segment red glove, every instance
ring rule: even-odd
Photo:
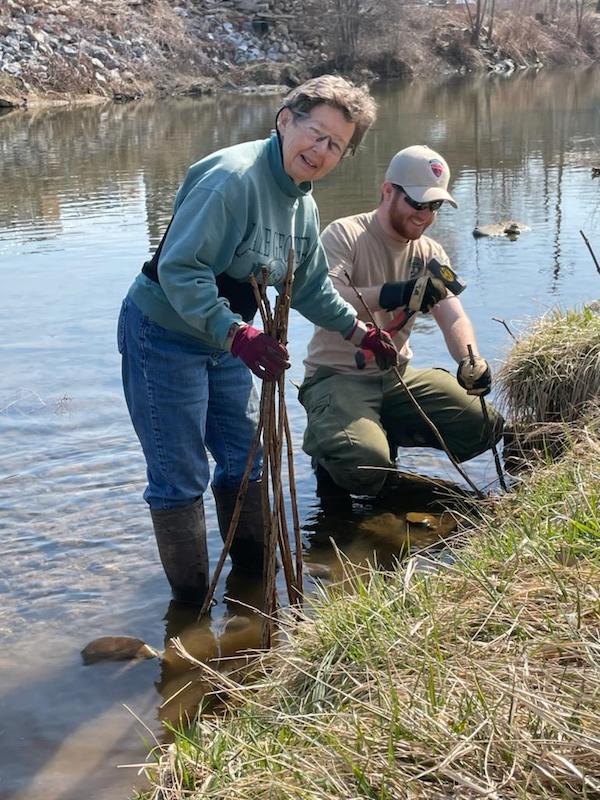
[[[359,344],[360,349],[371,351],[374,355],[377,365],[380,370],[386,370],[396,365],[398,353],[390,335],[385,330],[379,329],[369,323],[367,332],[361,340]]]
[[[267,381],[276,381],[290,365],[288,352],[286,348],[272,337],[249,325],[240,327],[233,338],[231,346],[231,353],[242,360],[256,376]]]

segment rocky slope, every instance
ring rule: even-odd
[[[294,67],[315,62],[314,41],[300,39],[292,24],[293,14],[274,11],[263,0],[179,0],[175,3],[163,0],[4,0],[0,12],[0,92],[6,104],[61,96],[65,94],[128,98],[155,91],[209,91],[215,85],[236,81],[244,68],[259,80],[267,82],[294,81]]]
[[[383,76],[433,75],[445,72],[483,68],[501,64],[510,68],[518,65],[559,61],[580,62],[600,57],[600,26],[592,26],[586,41],[567,34],[563,25],[534,22],[539,30],[533,31],[531,17],[523,46],[519,50],[515,31],[524,27],[521,20],[508,16],[496,24],[494,43],[472,48],[462,8],[405,7],[383,0],[378,7],[356,4],[360,11],[359,37],[352,60],[344,49],[343,37],[347,32],[333,0],[147,0],[3,0],[0,9],[0,106],[32,105],[38,102],[107,98],[125,100],[151,93],[204,93],[219,87],[250,87],[262,84],[294,84],[312,74],[339,67],[368,79]]]

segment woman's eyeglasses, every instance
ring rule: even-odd
[[[392,184],[395,189],[403,193],[406,203],[415,210],[420,211],[427,210],[431,212],[434,212],[440,209],[444,201],[445,200],[438,200],[427,202],[419,202],[412,199],[406,192],[402,186],[396,184]]]
[[[314,122],[310,116],[298,112],[294,112],[295,116],[298,120],[299,124],[301,124],[308,138],[315,144],[319,144],[326,141],[328,152],[340,159],[351,154],[351,146],[329,134],[325,134]]]

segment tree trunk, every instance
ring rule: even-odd
[[[491,0],[491,6],[489,22],[489,34],[488,32],[489,41],[492,42],[493,38],[494,19],[495,15],[495,0]],[[597,1],[600,2],[600,0]]]

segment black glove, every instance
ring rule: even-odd
[[[487,361],[479,356],[474,356],[473,359],[466,357],[459,362],[457,373],[457,382],[466,390],[468,395],[485,396],[490,392],[492,383],[492,375]]]
[[[423,274],[420,278],[407,281],[384,283],[381,289],[379,299],[379,305],[383,310],[391,311],[402,306],[409,307],[413,310],[428,313],[432,307],[447,296],[447,290],[442,281]]]

